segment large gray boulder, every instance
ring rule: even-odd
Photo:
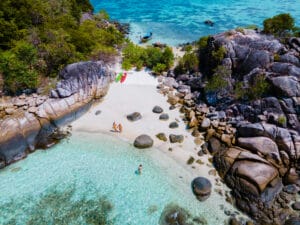
[[[144,134],[139,136],[135,139],[134,144],[134,146],[137,148],[143,149],[145,148],[149,148],[153,146],[153,139],[149,136]]]
[[[203,177],[196,177],[192,182],[192,188],[193,192],[199,201],[204,201],[209,198],[209,197],[211,193],[212,185],[210,181],[207,178]]]
[[[238,137],[238,146],[249,150],[256,154],[264,156],[264,158],[272,163],[279,166],[282,164],[278,148],[275,142],[269,138],[265,137],[254,137],[244,138],[240,137],[239,139]]]
[[[300,95],[300,86],[298,81],[297,78],[290,76],[278,76],[280,77],[275,77],[271,79],[271,82],[275,90],[275,92],[277,96],[290,97],[299,97]]]
[[[52,91],[52,98],[48,98],[44,96],[37,98],[37,103],[34,109],[29,110],[25,112],[23,110],[19,111],[12,116],[0,121],[0,166],[7,165],[17,160],[25,157],[28,153],[33,151],[37,147],[44,147],[49,146],[49,141],[51,144],[56,140],[53,140],[53,134],[61,127],[73,121],[78,118],[89,109],[92,103],[93,99],[98,98],[105,95],[108,89],[113,74],[110,69],[100,62],[82,62],[69,65],[60,73],[62,80],[57,85],[56,89]],[[56,135],[55,139],[59,138]]]

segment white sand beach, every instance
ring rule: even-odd
[[[190,190],[190,182],[196,177],[203,176],[211,180],[214,189],[222,190],[223,195],[225,190],[229,190],[223,183],[215,181],[218,176],[209,175],[209,171],[215,168],[208,161],[209,155],[205,155],[199,158],[205,163],[201,164],[195,162],[190,165],[186,164],[191,155],[195,160],[199,159],[197,152],[202,148],[194,143],[194,138],[186,128],[186,124],[182,120],[183,115],[179,112],[179,108],[169,110],[170,105],[167,101],[168,98],[159,93],[156,87],[158,84],[158,79],[150,75],[146,70],[141,71],[129,71],[126,81],[123,83],[112,82],[108,93],[101,102],[92,107],[92,109],[72,124],[72,128],[73,132],[88,132],[111,135],[133,144],[136,137],[142,134],[146,134],[152,137],[154,144],[151,154],[159,164],[165,166],[167,170],[169,165],[162,160],[170,157],[183,169],[179,171],[172,171],[173,176],[182,178],[183,189]],[[184,142],[172,144],[168,139],[167,143],[160,140],[155,135],[163,131],[167,137],[171,134],[180,134],[184,136]],[[213,191],[209,201],[218,201],[228,209],[234,210],[233,206],[226,202],[224,197]],[[169,120],[165,121],[159,120],[159,114],[153,113],[152,110],[155,105],[162,107],[165,113],[169,114]],[[126,116],[134,112],[140,112],[142,116],[140,120],[133,122],[129,121]],[[114,121],[123,125],[123,133],[112,132],[112,125]],[[174,129],[169,128],[169,124],[174,121],[178,121],[179,127]],[[94,114],[100,110],[102,112],[98,115]],[[139,151],[150,151],[147,149],[143,149]]]

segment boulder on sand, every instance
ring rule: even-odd
[[[211,193],[212,185],[210,181],[207,178],[203,177],[196,177],[192,182],[192,188],[193,192],[196,196],[199,201],[205,201],[209,197]]]
[[[138,112],[134,112],[132,113],[128,115],[127,114],[127,118],[128,120],[134,122],[132,121],[136,121],[142,118],[141,114]]]
[[[144,134],[139,136],[135,139],[134,144],[134,146],[137,148],[143,149],[144,148],[149,148],[153,146],[153,139],[149,136]]]

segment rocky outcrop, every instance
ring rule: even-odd
[[[294,194],[299,190],[300,182],[300,125],[299,121],[300,109],[300,43],[299,38],[291,38],[284,42],[255,30],[238,29],[208,37],[206,46],[202,46],[199,52],[200,58],[200,72],[185,74],[174,74],[171,70],[162,81],[161,87],[173,107],[180,107],[180,111],[185,115],[184,120],[188,128],[193,128],[192,135],[196,136],[203,132],[207,142],[203,144],[199,156],[209,152],[213,157],[213,163],[222,179],[232,190],[235,205],[256,220],[256,224],[267,224],[282,225],[290,217],[297,214],[289,203],[296,199]],[[217,88],[213,91],[205,88],[212,77],[219,73],[223,75],[226,87]]]
[[[0,163],[2,167],[26,156],[30,152],[34,151],[36,147],[45,147],[56,140],[53,135],[57,129],[65,125],[78,118],[89,109],[94,99],[100,98],[105,95],[108,90],[109,84],[112,78],[113,74],[106,65],[100,62],[81,62],[68,65],[60,74],[61,80],[57,85],[56,89],[51,91],[51,97],[42,97],[34,95],[27,98],[25,97],[13,99],[17,103],[12,104],[14,111],[11,115],[0,120]],[[23,108],[28,105],[29,108]]]

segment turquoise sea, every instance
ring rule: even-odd
[[[205,0],[136,0],[91,0],[96,12],[103,8],[110,14],[111,18],[123,22],[127,22],[131,24],[131,31],[130,38],[138,43],[139,36],[151,31],[154,33],[153,42],[158,41],[174,45],[181,43],[189,42],[195,40],[204,35],[213,34],[242,26],[255,24],[262,27],[262,21],[277,14],[289,12],[295,18],[298,25],[300,16],[300,0]],[[216,24],[213,27],[205,25],[204,21],[210,19]]]
[[[72,137],[48,150],[39,150],[31,154],[27,158],[9,166],[0,171],[0,225],[7,225],[83,225],[87,224],[108,225],[164,225],[159,222],[164,209],[176,205],[184,208],[190,212],[192,218],[205,218],[208,225],[223,225],[226,217],[220,205],[225,205],[225,199],[215,193],[205,202],[199,202],[194,196],[189,185],[182,181],[185,176],[184,170],[168,157],[159,156],[159,161],[164,160],[163,164],[158,162],[153,156],[157,149],[139,150],[127,143],[109,136],[87,133],[75,133]],[[143,174],[138,176],[135,172],[139,164],[143,165]],[[101,223],[101,219],[108,220]],[[196,225],[201,223],[191,223]]]

